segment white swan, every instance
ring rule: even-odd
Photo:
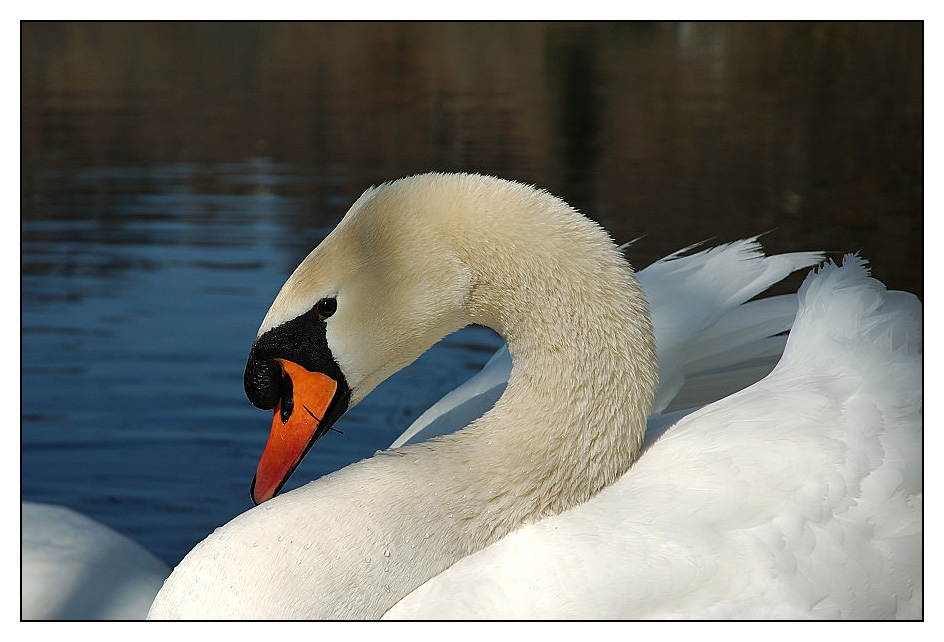
[[[921,616],[920,304],[909,294],[886,292],[854,257],[809,278],[800,292],[799,312],[781,362],[764,380],[688,415],[641,449],[653,396],[663,408],[684,392],[686,375],[701,375],[709,396],[731,381],[711,365],[723,368],[740,339],[725,330],[748,327],[757,305],[720,310],[749,286],[691,308],[716,318],[673,318],[678,345],[692,352],[677,359],[680,370],[663,369],[664,383],[679,390],[656,394],[656,348],[642,292],[627,263],[601,229],[549,194],[515,183],[471,175],[422,175],[366,191],[335,230],[291,275],[264,320],[246,368],[247,392],[256,405],[275,407],[272,432],[252,489],[260,505],[218,529],[185,557],[154,600],[151,618],[454,617],[917,617]],[[268,501],[307,450],[340,413],[447,333],[472,322],[490,325],[505,337],[514,364],[507,387],[494,407],[461,431],[382,453]],[[767,332],[748,342],[762,355]]]
[[[22,501],[21,528],[21,618],[25,620],[74,620],[141,619],[146,615],[153,599],[171,570],[137,543],[98,522],[65,507]]]

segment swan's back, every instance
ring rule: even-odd
[[[412,593],[388,612],[387,617],[534,618],[635,618],[658,617],[717,618],[913,618],[922,616],[921,535],[921,305],[910,293],[890,292],[869,276],[860,258],[848,256],[841,268],[828,264],[807,279],[799,293],[799,311],[781,361],[771,374],[754,385],[685,417],[663,435],[620,480],[583,505],[517,531],[496,544],[462,560]]]

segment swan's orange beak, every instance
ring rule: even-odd
[[[312,372],[289,360],[276,359],[282,368],[283,380],[288,377],[288,386],[283,385],[282,396],[276,405],[269,438],[257,468],[251,491],[253,502],[259,504],[272,498],[296,468],[311,447],[329,428],[329,423],[323,421],[338,388],[338,383],[330,377],[319,372]]]

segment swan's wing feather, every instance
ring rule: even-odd
[[[807,279],[799,294],[800,308],[783,356],[773,373],[754,385],[682,418],[648,449],[624,477],[586,503],[557,516],[527,526],[433,578],[395,606],[387,617],[579,618],[694,617],[864,618],[921,617],[921,304],[913,295],[886,291],[879,281],[869,278],[861,260],[848,256],[841,268],[829,263]]]
[[[394,441],[391,448],[422,442],[436,436],[451,433],[467,425],[490,409],[505,390],[512,365],[512,361],[507,347],[503,345],[490,359],[481,370],[465,382],[445,395],[412,423],[403,434]]]
[[[754,344],[789,328],[795,311],[795,299],[779,297],[746,303],[793,272],[820,263],[823,254],[816,252],[802,252],[765,256],[756,237],[709,248],[693,254],[676,253],[654,263],[637,274],[649,301],[659,360],[659,387],[653,405],[654,412],[683,408],[682,403],[698,405],[716,400],[738,388],[731,386],[751,384],[768,372],[743,356],[751,352]],[[691,377],[701,374],[700,395],[682,393]],[[705,374],[714,369],[719,376],[712,382],[706,381]],[[771,369],[779,356],[771,354],[765,362]],[[710,367],[699,369],[693,361],[707,361]]]
[[[790,328],[797,312],[797,295],[789,294],[744,303],[730,310],[714,324],[680,346],[665,349],[664,370],[676,372],[668,376],[681,379],[682,385],[666,405],[665,411],[696,407],[715,401],[746,387],[761,379],[771,371],[779,359],[786,342],[786,333]]]

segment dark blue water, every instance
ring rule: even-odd
[[[248,489],[272,420],[243,397],[242,369],[257,328],[284,280],[369,185],[422,171],[477,171],[533,183],[558,194],[604,225],[619,243],[643,236],[630,252],[637,267],[694,242],[732,240],[763,233],[767,250],[859,251],[872,262],[874,274],[894,288],[923,292],[923,26],[919,23],[408,23],[23,23],[21,68],[21,497],[70,506],[132,537],[172,565],[216,527],[250,507]],[[453,336],[372,393],[313,448],[286,488],[294,487],[386,447],[422,410],[477,369],[500,343],[491,331],[473,327]]]
[[[250,507],[248,487],[268,433],[269,415],[252,407],[242,394],[242,368],[260,321],[288,273],[284,247],[306,242],[313,247],[331,228],[310,219],[304,229],[297,229],[307,210],[302,198],[273,194],[271,187],[305,180],[294,167],[252,157],[243,162],[206,166],[188,164],[91,170],[47,178],[61,182],[45,209],[47,218],[23,221],[22,495],[33,500],[66,504],[123,530],[169,563],[174,563],[210,530]],[[385,448],[426,406],[481,366],[501,341],[487,329],[471,328],[449,338],[410,369],[391,379],[337,424],[343,434],[329,433],[306,458],[286,490]],[[202,193],[193,187],[210,180],[239,186],[239,194]],[[95,184],[99,193],[83,193],[87,184]]]

